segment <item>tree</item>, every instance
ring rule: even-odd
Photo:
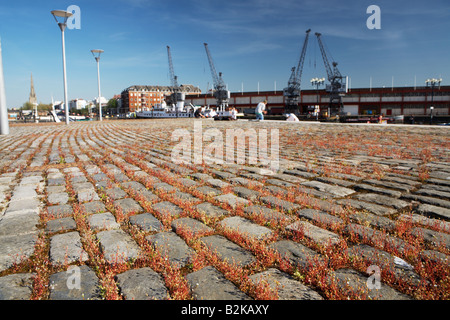
[[[116,99],[113,98],[109,100],[107,104],[107,109],[117,109],[118,105],[118,103]]]
[[[38,111],[43,111],[47,112],[52,110],[52,104],[45,104],[41,102],[37,107]]]
[[[25,102],[22,106],[22,110],[34,110],[34,106],[33,104],[29,102]]]
[[[106,114],[111,115],[116,114],[117,112],[118,105],[118,101],[114,98],[113,98],[109,100],[106,106]]]

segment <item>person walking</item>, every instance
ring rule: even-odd
[[[237,111],[235,107],[234,106],[231,110],[231,119],[233,120],[237,120]]]
[[[265,111],[266,106],[267,102],[267,100],[263,100],[265,101],[259,103],[256,108],[255,111],[257,121],[258,120],[264,120],[264,114],[267,114],[267,111]]]

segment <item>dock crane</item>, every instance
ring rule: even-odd
[[[168,98],[169,105],[173,106],[176,110],[177,112],[184,107],[185,95],[185,94],[181,92],[181,88],[178,84],[178,78],[175,74],[172,59],[171,53],[170,46],[167,46],[168,55],[169,67],[170,74],[173,94]]]
[[[322,56],[327,74],[328,80],[330,84],[326,86],[326,91],[329,92],[330,98],[330,102],[329,106],[330,110],[330,115],[343,113],[343,97],[347,92],[347,78],[349,77],[342,76],[337,66],[339,64],[336,62],[332,62],[332,69],[326,53],[325,48],[321,39],[321,33],[315,33],[317,38]]]
[[[306,35],[301,54],[297,68],[295,67],[291,68],[292,73],[288,82],[288,86],[283,90],[283,94],[285,98],[285,108],[286,112],[294,112],[298,110],[298,104],[300,99],[301,89],[301,76],[303,71],[303,67],[305,59],[307,48],[309,36],[311,29],[306,30]]]
[[[217,109],[216,111],[219,117],[220,118],[227,117],[231,117],[231,113],[226,110],[228,106],[230,98],[230,91],[228,91],[225,83],[222,77],[222,73],[217,74],[211,54],[208,47],[208,43],[204,43],[205,48],[209,63],[214,84],[214,96],[217,101]]]

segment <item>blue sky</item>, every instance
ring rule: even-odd
[[[207,42],[214,59],[217,71],[221,71],[231,92],[248,91],[264,90],[282,90],[287,84],[291,68],[297,65],[306,30],[312,28],[302,80],[302,89],[311,89],[310,78],[325,77],[326,73],[314,33],[320,32],[333,60],[338,62],[341,73],[351,77],[351,88],[368,87],[372,76],[372,87],[391,86],[393,76],[395,86],[413,86],[415,81],[421,86],[428,77],[443,77],[443,84],[450,84],[450,2],[446,0],[417,1],[355,0],[338,1],[334,0],[184,0],[89,0],[46,0],[42,1],[16,0],[0,2],[0,34],[2,45],[5,82],[8,108],[20,106],[28,99],[30,88],[30,73],[33,75],[38,102],[49,103],[52,96],[57,100],[63,100],[61,33],[49,11],[55,9],[66,9],[72,4],[81,8],[81,30],[66,30],[66,47],[68,90],[69,99],[79,98],[92,99],[97,96],[97,76],[96,63],[89,50],[98,48],[105,50],[100,63],[103,96],[109,98],[131,85],[170,85],[166,45],[171,46],[174,67],[180,83],[198,85],[204,93],[212,79],[203,43]],[[369,5],[378,5],[381,9],[381,30],[369,30],[365,24],[369,16],[366,12]]]

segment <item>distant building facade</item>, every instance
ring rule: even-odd
[[[70,112],[78,110],[82,110],[82,109],[86,108],[87,104],[87,101],[83,99],[75,99],[70,101],[69,102],[69,110]]]
[[[134,112],[140,110],[149,110],[157,105],[162,103],[169,96],[173,93],[173,87],[169,86],[131,86],[122,91],[120,99],[120,109],[119,113]],[[192,85],[180,85],[181,91],[185,93],[187,98],[190,95],[196,95],[201,94],[201,90],[199,88]]]
[[[102,107],[104,107],[108,104],[108,100],[104,97],[101,97],[100,99]],[[97,106],[99,104],[99,100],[98,97],[92,100],[92,102],[93,104]]]

